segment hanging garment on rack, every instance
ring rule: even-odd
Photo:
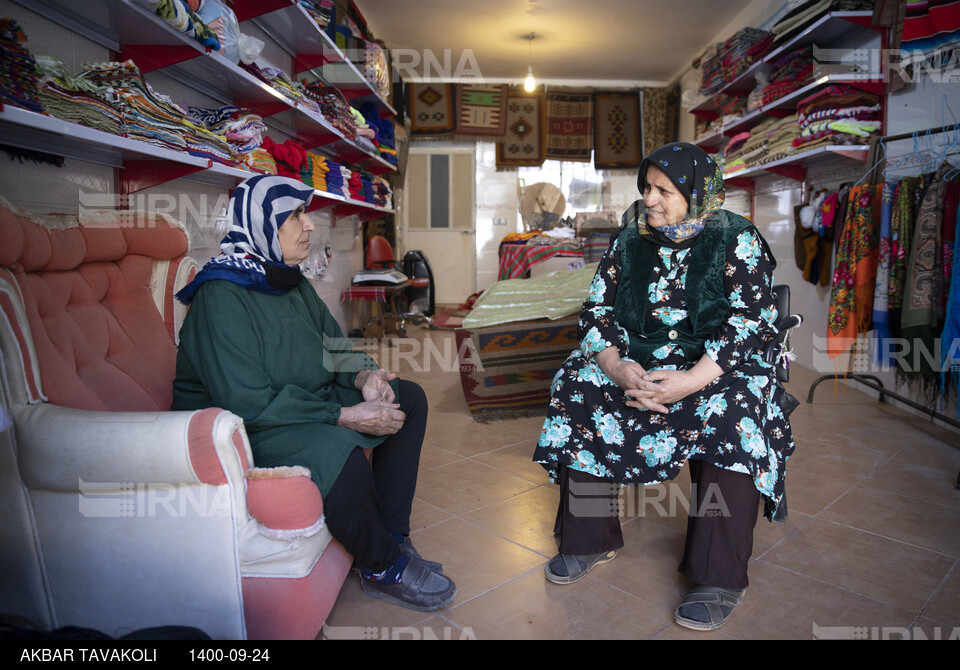
[[[942,398],[947,398],[952,390],[957,399],[957,403],[955,415],[960,419],[960,254],[955,247],[950,272],[950,280],[947,284],[948,288],[944,326],[941,336],[940,384],[940,393]],[[960,237],[960,210],[954,216],[954,244]]]
[[[932,401],[939,387],[934,360],[935,342],[939,334],[938,312],[940,304],[940,295],[943,290],[942,255],[942,230],[944,202],[947,189],[943,178],[948,166],[943,166],[934,175],[925,193],[918,212],[910,252],[901,317],[901,336],[910,344],[909,358],[898,368],[898,378],[909,383],[919,382],[923,393]]]
[[[873,327],[876,340],[876,361],[881,364],[893,364],[886,352],[890,352],[890,333],[888,320],[889,294],[889,282],[891,263],[891,228],[894,196],[897,185],[893,182],[885,182],[882,187],[879,245],[877,276],[875,286],[873,312]]]
[[[842,231],[837,244],[836,260],[828,318],[827,355],[834,358],[849,348],[856,340],[858,335],[869,331],[872,326],[872,307],[878,257],[879,207],[878,189],[872,185],[858,185],[850,188],[849,203]]]
[[[891,337],[900,337],[900,322],[910,245],[912,241],[916,196],[921,180],[915,177],[904,177],[898,184],[894,194],[891,221],[891,254],[888,287],[888,326]]]

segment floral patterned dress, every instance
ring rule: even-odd
[[[612,246],[602,258],[582,311],[580,321],[581,348],[573,351],[554,378],[549,408],[533,459],[546,468],[553,482],[559,464],[623,484],[652,484],[675,478],[688,458],[700,459],[720,467],[750,475],[765,501],[765,516],[773,520],[783,499],[785,462],[794,447],[789,421],[774,398],[776,370],[762,359],[763,344],[774,337],[777,312],[773,295],[773,266],[754,228],[747,228],[727,248],[723,289],[732,307],[721,328],[705,344],[706,353],[724,370],[722,375],[700,391],[670,405],[668,414],[627,407],[625,393],[605,375],[593,356],[612,345],[626,358],[629,345],[627,331],[618,324],[614,307],[621,269],[619,243]],[[647,311],[670,326],[686,318],[685,290],[690,248],[680,249],[660,245],[657,265],[651,270],[647,287]],[[652,368],[687,369],[693,366],[676,343],[667,343],[654,351]]]

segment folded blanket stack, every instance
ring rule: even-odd
[[[357,128],[352,109],[340,91],[319,81],[315,81],[307,84],[304,89],[306,94],[317,106],[321,116],[348,139],[353,140],[357,135]]]
[[[248,155],[246,161],[247,167],[253,171],[264,174],[268,174],[277,175],[277,165],[271,154],[265,149],[259,147],[252,150]]]
[[[724,83],[732,82],[738,76],[764,57],[769,51],[773,44],[773,34],[767,31],[747,26],[736,33],[726,41],[720,51],[721,59],[721,78]]]
[[[725,157],[724,174],[729,174],[745,168],[746,164],[740,155],[741,149],[751,137],[751,132],[745,131],[733,136],[726,145],[724,152]]]
[[[388,181],[383,176],[375,176],[372,178],[373,186],[373,203],[379,207],[392,208],[392,189]]]
[[[787,13],[770,29],[775,43],[780,43],[793,36],[831,11],[873,11],[877,0],[790,0],[787,4]]]
[[[281,69],[270,67],[262,68],[255,63],[247,64],[241,61],[238,65],[297,105],[309,112],[318,116],[322,116],[320,108],[314,100],[308,95],[304,86],[298,82],[293,81]]]
[[[188,111],[190,119],[200,124],[208,130],[225,138],[238,156],[244,157],[255,149],[259,147],[266,131],[266,126],[260,116],[249,110],[231,105],[227,105],[216,109],[211,109],[189,106]]]
[[[47,113],[65,121],[79,124],[116,135],[122,133],[123,119],[123,106],[115,92],[95,85],[86,79],[70,74],[65,63],[60,59],[39,55],[36,60],[40,77],[37,87],[38,99]]]
[[[797,113],[786,117],[777,119],[765,130],[766,138],[765,152],[762,158],[762,162],[771,162],[791,156],[795,153],[793,142],[800,132],[799,119]]]
[[[799,152],[825,145],[846,144],[862,144],[868,142],[871,135],[879,132],[881,125],[880,114],[881,110],[879,96],[845,85],[834,85],[825,88],[805,98],[798,103],[798,111],[800,134],[792,143]]]
[[[747,110],[747,98],[744,96],[732,96],[720,108],[720,116],[725,124],[744,116]]]
[[[157,92],[145,82],[142,73],[132,60],[121,62],[86,63],[80,76],[100,88],[111,88],[123,104],[123,122],[121,134],[127,137],[162,147],[184,152],[232,166],[240,162],[230,144],[222,137],[191,121],[184,110],[168,97]]]
[[[25,33],[16,21],[10,18],[1,18],[0,23],[0,102],[42,113],[43,108],[36,92],[39,77],[34,59],[24,45],[27,40]]]
[[[718,43],[712,47],[711,46],[701,59],[701,78],[700,93],[706,95],[710,95],[720,90],[724,84],[722,74],[722,68],[723,56],[721,52],[723,45]]]
[[[327,184],[327,176],[330,170],[328,159],[324,156],[310,152],[310,161],[312,169],[312,182],[315,189],[322,191],[329,192]]]
[[[767,105],[808,84],[811,78],[813,69],[812,48],[808,46],[785,54],[772,62],[769,83],[763,88],[762,105]]]

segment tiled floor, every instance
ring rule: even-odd
[[[747,596],[730,621],[716,633],[697,633],[673,624],[673,609],[690,585],[676,572],[684,534],[689,480],[685,471],[675,483],[625,491],[624,550],[576,584],[559,586],[545,580],[542,566],[557,552],[552,527],[559,493],[530,458],[542,423],[539,417],[478,424],[469,416],[456,370],[411,369],[412,356],[398,358],[402,375],[423,385],[431,404],[412,522],[415,545],[425,557],[443,562],[444,572],[456,581],[459,591],[454,603],[438,613],[421,614],[363,596],[356,574],[350,574],[324,630],[327,638],[486,639],[763,639],[960,637],[960,491],[954,487],[960,468],[960,435],[829,381],[819,385],[812,405],[805,398],[816,373],[794,366],[789,388],[802,402],[791,417],[797,448],[786,469],[790,516],[784,524],[758,523]],[[439,352],[449,345],[450,331],[427,331],[413,326],[411,338],[431,337]]]

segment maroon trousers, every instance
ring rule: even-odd
[[[678,570],[695,584],[741,590],[748,585],[747,568],[753,545],[753,533],[759,514],[760,494],[749,475],[730,471],[696,460],[690,460],[691,498],[684,552]],[[622,548],[624,544],[619,517],[619,485],[561,465],[558,473],[561,496],[554,532],[560,536],[559,552],[577,555],[600,553]]]

